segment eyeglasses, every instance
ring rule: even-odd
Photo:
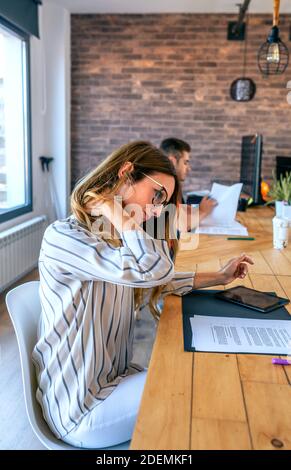
[[[159,186],[160,186],[161,189],[157,190],[158,189],[154,189],[155,191],[155,195],[152,200],[152,204],[155,206],[159,206],[162,205],[165,207],[168,203],[168,195],[167,191],[163,185],[162,185],[153,178],[146,174],[142,172],[141,171],[142,175],[143,175],[152,181]]]

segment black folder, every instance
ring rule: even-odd
[[[195,348],[192,347],[192,331],[190,322],[190,318],[196,315],[201,315],[223,317],[260,319],[269,320],[287,320],[291,321],[291,316],[284,306],[268,313],[262,313],[249,308],[225,301],[217,299],[214,294],[219,290],[194,290],[182,297],[183,328],[184,344],[184,350],[187,351],[195,352]],[[269,292],[273,294],[275,292]]]

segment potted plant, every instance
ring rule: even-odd
[[[275,176],[273,172],[273,182],[270,190],[268,194],[268,198],[272,198],[266,204],[275,203],[276,211],[276,217],[282,217],[287,218],[291,221],[291,172],[286,172],[284,177],[281,173],[279,181]]]

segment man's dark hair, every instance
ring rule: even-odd
[[[186,151],[190,153],[191,149],[190,145],[186,142],[180,139],[171,137],[173,138],[167,138],[162,141],[160,145],[160,148],[167,156],[172,155],[176,157],[178,159],[182,156],[182,152]]]

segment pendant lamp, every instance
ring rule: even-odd
[[[245,76],[246,72],[247,50],[247,45],[248,23],[248,16],[247,18],[245,30],[245,43],[244,50],[243,69],[243,73],[241,77],[233,81],[231,85],[230,91],[230,95],[233,100],[241,102],[245,102],[249,101],[254,97],[256,90],[256,85],[252,79]]]
[[[280,0],[274,0],[273,17],[273,26],[270,32],[266,42],[261,46],[258,52],[258,66],[261,72],[265,76],[279,74],[284,73],[288,65],[289,59],[289,52],[287,47],[281,40],[279,36],[279,30],[278,26],[279,22],[279,14]]]

